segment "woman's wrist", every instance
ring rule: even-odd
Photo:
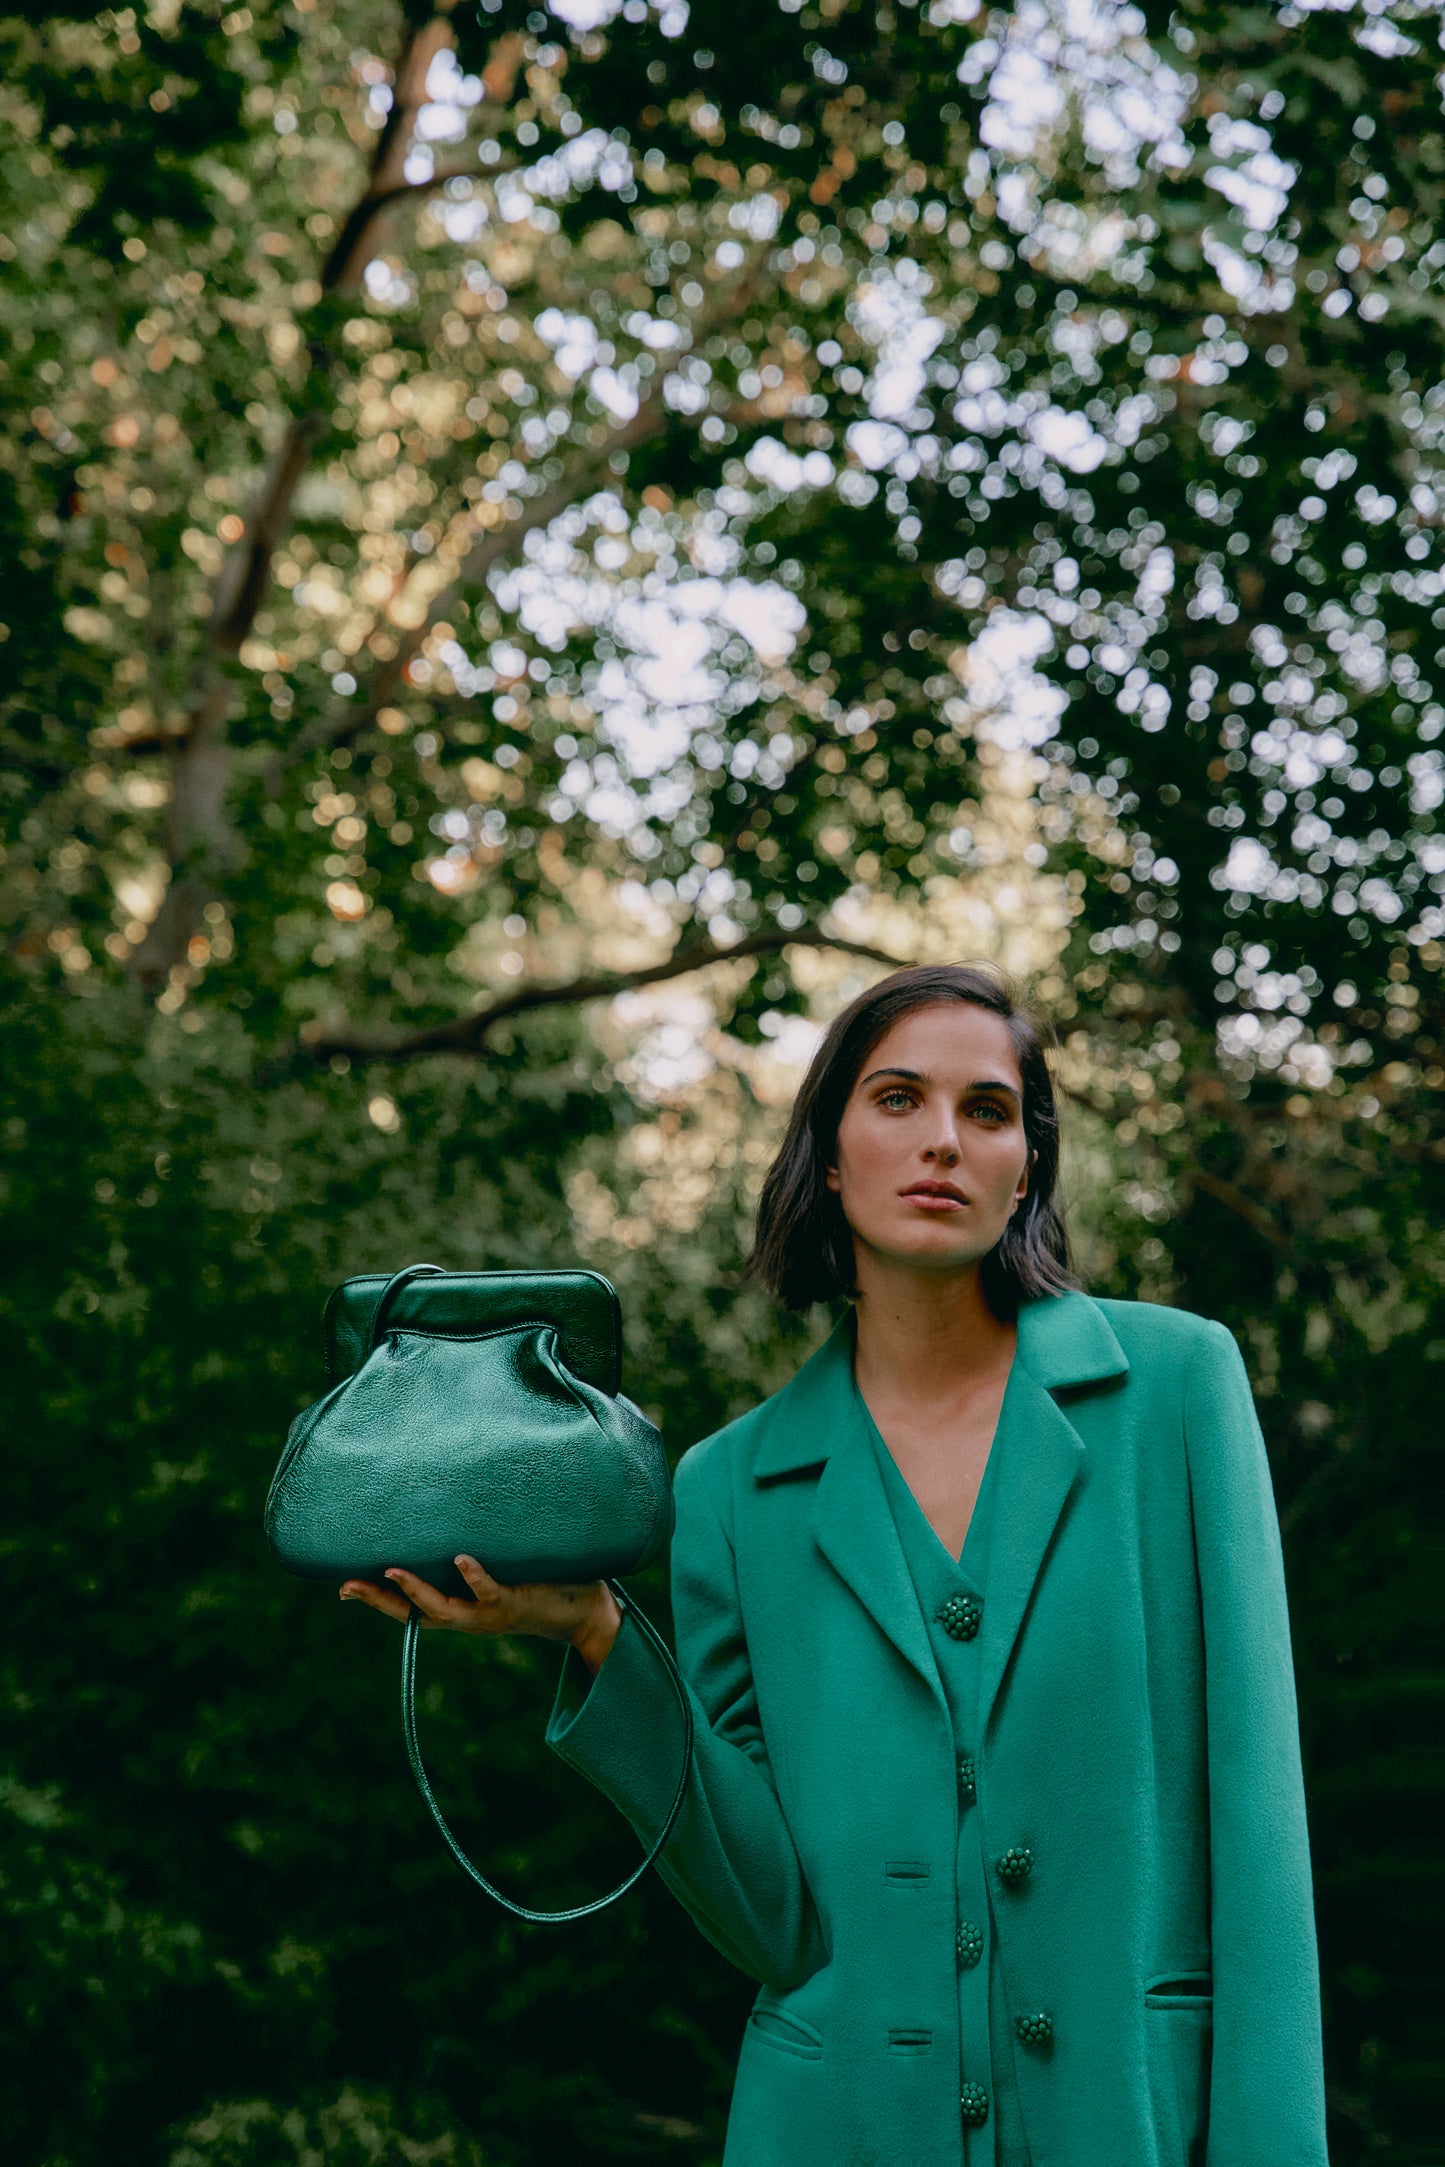
[[[599,1583],[595,1599],[571,1636],[572,1645],[589,1671],[594,1675],[598,1672],[615,1642],[622,1620],[622,1613],[610,1589],[603,1583]]]

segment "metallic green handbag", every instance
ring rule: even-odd
[[[406,1621],[402,1666],[403,1729],[413,1774],[438,1828],[458,1862],[486,1893],[521,1918],[552,1922],[579,1918],[604,1907],[631,1888],[664,1849],[681,1809],[693,1761],[693,1711],[670,1651],[619,1582],[659,1556],[674,1525],[670,1477],[659,1432],[619,1390],[620,1311],[611,1283],[588,1271],[451,1273],[415,1264],[393,1275],[353,1278],[332,1293],[324,1317],[328,1392],[293,1422],[266,1501],[265,1532],[278,1563],[305,1578],[380,1580],[388,1567],[401,1566],[452,1594],[469,1594],[453,1560],[467,1552],[502,1583],[604,1581],[664,1661],[683,1717],[684,1753],[676,1794],[660,1835],[635,1871],[610,1894],[570,1910],[539,1913],[498,1892],[461,1851],[434,1797],[420,1755],[414,1711],[418,1611]]]

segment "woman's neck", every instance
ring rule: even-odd
[[[854,1373],[867,1401],[946,1401],[1009,1369],[1017,1339],[1016,1325],[999,1321],[987,1302],[977,1265],[957,1274],[935,1275],[890,1266],[882,1260],[859,1257]]]

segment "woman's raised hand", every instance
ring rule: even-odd
[[[423,1628],[496,1635],[511,1634],[531,1635],[570,1643],[595,1674],[616,1639],[622,1616],[612,1591],[602,1581],[579,1584],[534,1583],[507,1585],[495,1581],[475,1558],[461,1554],[454,1561],[473,1594],[468,1598],[450,1596],[401,1567],[390,1568],[384,1576],[388,1585],[348,1579],[340,1589],[341,1600],[357,1600],[403,1624],[414,1608],[421,1613]]]

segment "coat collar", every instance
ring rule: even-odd
[[[1056,1527],[1083,1465],[1084,1447],[1072,1423],[1051,1396],[1054,1391],[1123,1375],[1129,1364],[1101,1308],[1083,1293],[1071,1292],[1020,1306],[1018,1344],[992,1450],[998,1458],[981,1644],[979,1731],[981,1737]],[[822,1466],[812,1517],[814,1537],[830,1563],[941,1702],[941,1692],[923,1615],[906,1564],[878,1467],[870,1417],[853,1381],[853,1319],[849,1313],[791,1383],[768,1404],[770,1419],[753,1469],[760,1482]]]
[[[850,1309],[791,1381],[765,1405],[766,1429],[752,1469],[758,1482],[818,1466],[829,1459],[836,1440],[850,1428],[854,1393],[852,1377],[853,1317]],[[1020,1305],[1015,1369],[1021,1366],[1046,1393],[1127,1374],[1129,1363],[1100,1305],[1084,1293],[1072,1290],[1053,1297],[1043,1297]]]

